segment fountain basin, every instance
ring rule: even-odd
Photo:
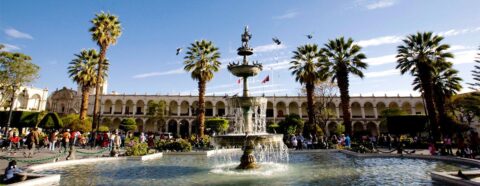
[[[234,75],[238,77],[249,77],[257,75],[262,69],[262,66],[259,64],[252,64],[254,65],[245,64],[239,65],[235,64],[231,64],[228,66],[228,70]]]
[[[283,144],[283,134],[270,134],[264,133],[266,134],[254,134],[246,136],[243,134],[238,134],[218,135],[213,137],[213,143],[221,147],[226,147],[243,146],[245,145],[245,141],[249,141],[250,142],[254,144],[252,145],[265,144],[279,143],[282,142]]]

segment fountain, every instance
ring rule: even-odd
[[[287,149],[283,143],[283,134],[270,134],[266,132],[266,115],[267,99],[263,97],[253,97],[249,96],[248,87],[248,78],[257,75],[262,69],[262,65],[257,62],[248,63],[247,56],[253,55],[253,48],[249,47],[248,43],[252,36],[248,31],[248,26],[246,26],[241,38],[242,46],[237,49],[237,54],[244,57],[242,62],[233,62],[228,65],[228,70],[234,75],[243,79],[243,95],[240,97],[236,96],[228,98],[231,114],[235,116],[233,121],[234,127],[233,132],[223,135],[214,136],[213,141],[215,145],[222,147],[243,146],[243,154],[240,160],[240,164],[236,169],[251,169],[258,168],[257,160],[254,153],[256,149],[262,151],[261,161],[270,161],[270,155],[265,156],[264,153],[273,153],[274,158],[289,159],[286,153]],[[280,153],[280,155],[275,155],[276,153]]]

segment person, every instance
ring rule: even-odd
[[[146,139],[145,135],[142,131],[140,135],[140,143],[145,143]]]
[[[345,140],[345,146],[346,148],[350,148],[351,146],[351,140],[349,135],[346,135]]]
[[[17,168],[15,159],[14,161],[13,159],[12,161],[10,161],[6,169],[5,170],[3,182],[7,184],[16,182],[15,175],[17,173],[21,173],[22,171],[21,169]]]
[[[293,149],[297,149],[297,147],[298,143],[295,135],[293,135],[291,139],[292,147]]]
[[[10,138],[9,137],[10,142],[9,149],[13,148],[12,147],[12,146],[16,148],[14,149],[19,149],[19,145],[20,139],[14,132]]]
[[[70,137],[71,139],[70,129],[68,129],[63,133],[62,144],[65,152],[66,152],[68,147],[69,147]]]
[[[433,142],[431,143],[430,144],[428,148],[431,155],[436,155],[437,154],[435,146]]]
[[[392,138],[389,133],[386,138],[387,146],[388,144],[388,149],[391,150],[392,146]]]
[[[444,141],[444,142],[446,149],[446,153],[450,155],[453,155],[452,145],[452,141],[450,137],[448,136],[447,136]]]
[[[29,134],[28,133],[27,140],[27,146],[29,151],[28,155],[29,159],[33,154],[33,150],[34,152],[35,147],[39,145],[39,134],[37,128],[33,128]]]

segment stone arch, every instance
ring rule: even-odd
[[[123,102],[121,100],[117,100],[115,101],[114,110],[114,114],[122,114],[122,111],[123,107],[122,109],[123,105]]]
[[[362,118],[362,114],[361,107],[360,103],[356,102],[353,102],[351,105],[352,118]]]
[[[213,114],[213,106],[212,102],[208,101],[206,101],[205,104],[205,116],[213,116],[214,112]]]
[[[144,107],[145,109],[145,104],[143,100],[138,100],[136,104],[135,113],[137,115],[143,115],[145,112]]]
[[[177,125],[177,121],[173,119],[172,119],[168,121],[168,125],[167,130],[169,132],[173,135],[174,135],[174,136],[178,134]]]
[[[423,103],[419,102],[418,101],[415,105],[415,114],[424,115],[425,115],[425,108]]]
[[[276,112],[277,116],[278,117],[285,117],[286,113],[286,106],[284,102],[278,102],[276,106],[277,114]]]
[[[32,105],[32,109],[35,110],[40,110],[40,108],[41,96],[39,94],[35,94],[31,97],[32,103],[33,101]]]
[[[105,102],[104,107],[104,114],[113,114],[113,102],[109,99],[108,98]]]
[[[179,106],[177,102],[173,100],[171,102],[170,100],[169,107],[169,115],[172,116],[177,116],[178,112],[178,106]]]
[[[147,103],[147,110],[145,111],[148,115],[148,113],[153,113],[155,108],[151,106],[153,105],[152,104],[156,103],[155,102],[154,100],[148,100]]]
[[[190,109],[191,109],[191,113],[194,115],[196,115],[199,113],[197,111],[199,107],[198,103],[199,105],[199,102],[198,101],[194,101],[191,106]]]
[[[156,131],[155,124],[156,121],[154,119],[150,118],[151,119],[147,119],[145,125],[144,132],[154,132]]]
[[[308,117],[308,109],[307,111],[308,106],[306,105],[309,105],[305,102],[303,102],[301,106],[302,116],[303,117]]]
[[[388,106],[389,109],[399,109],[399,107],[398,103],[394,102],[390,102]]]
[[[337,112],[335,104],[332,102],[328,103],[327,104],[327,108],[329,112],[330,112],[332,116],[330,117],[335,118],[337,118]]]
[[[289,114],[295,114],[299,115],[299,107],[297,103],[295,102],[290,102],[288,106],[289,110]],[[304,114],[303,112],[302,115]],[[305,115],[307,114],[306,112]]]
[[[121,119],[119,118],[115,118],[109,127],[109,131],[110,130],[118,129],[120,125],[121,121]]]
[[[144,130],[143,126],[144,122],[142,119],[138,118],[135,120],[137,127],[137,132],[143,132]]]
[[[226,114],[225,103],[223,101],[219,101],[215,104],[217,105],[215,106],[217,111],[216,114],[218,116],[225,116]]]
[[[353,126],[353,130],[355,133],[364,131],[363,123],[359,121],[358,121],[354,123]]]
[[[338,124],[335,122],[331,122],[329,123],[328,124],[327,128],[328,130],[330,135],[336,134],[335,133],[335,132],[337,129]]]
[[[376,105],[377,110],[379,117],[383,117],[381,116],[382,112],[386,109],[386,104],[382,102],[378,102]]]
[[[364,106],[365,118],[375,118],[374,107],[372,103],[368,102],[364,103]]]
[[[183,137],[181,138],[189,137],[189,129],[190,125],[188,121],[184,119],[180,121],[179,126],[180,124],[180,129],[179,134]]]
[[[180,115],[183,116],[188,116],[189,114],[189,107],[190,107],[188,102],[186,101],[182,101],[181,104]]]
[[[191,127],[190,126],[191,130],[191,134],[199,134],[199,127],[198,120],[194,119],[196,120],[192,120],[190,123]]]
[[[274,117],[274,110],[273,103],[269,101],[268,100],[267,105],[266,117]]]
[[[367,131],[371,132],[370,133],[370,135],[374,136],[378,136],[378,130],[377,125],[373,122],[368,122],[367,125]]]
[[[132,115],[134,111],[135,107],[134,109],[134,104],[132,100],[127,100],[125,108],[125,114],[128,115]]]
[[[404,102],[402,105],[402,110],[406,112],[408,114],[415,114],[413,113],[412,112],[412,107],[410,103],[408,102]]]

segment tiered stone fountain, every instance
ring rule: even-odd
[[[228,66],[228,70],[234,75],[243,79],[243,95],[240,97],[234,97],[228,98],[231,114],[235,115],[233,123],[234,127],[233,132],[223,135],[214,136],[214,142],[217,146],[224,147],[243,146],[243,154],[240,160],[240,164],[236,169],[251,169],[258,168],[257,161],[254,153],[255,149],[268,149],[267,153],[283,151],[287,151],[283,142],[283,134],[270,134],[266,132],[266,115],[267,99],[263,97],[250,97],[248,91],[248,78],[257,75],[262,69],[262,65],[257,62],[252,62],[250,65],[247,56],[253,55],[253,48],[249,47],[248,43],[252,36],[248,31],[248,27],[245,27],[245,31],[242,35],[242,46],[237,49],[238,55],[243,56],[243,61],[230,63]]]

